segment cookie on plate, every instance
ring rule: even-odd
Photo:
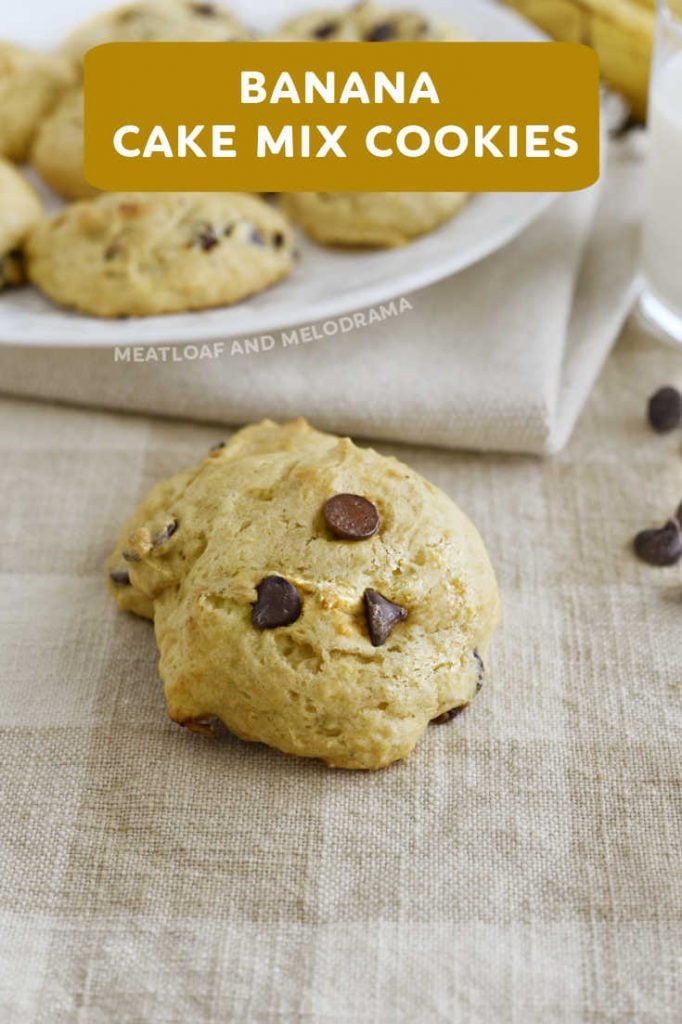
[[[297,421],[281,426],[268,421],[245,428],[206,455],[199,464],[157,485],[125,526],[107,565],[110,586],[121,608],[154,619],[168,710],[173,720],[195,731],[210,732],[215,717],[242,739],[262,742],[289,754],[320,759],[337,768],[378,769],[409,755],[431,720],[444,721],[469,703],[480,688],[489,640],[500,615],[496,580],[482,541],[474,526],[444,493],[402,463]]]
[[[62,49],[67,56],[80,61],[87,50],[97,45],[110,42],[161,41],[230,41],[249,38],[249,32],[222,3],[199,0],[140,0],[98,13],[74,30],[64,43]]]
[[[434,229],[454,216],[466,202],[467,194],[454,192],[330,193],[300,192],[284,195],[281,200],[283,209],[311,237],[322,244],[375,247],[395,247],[406,243],[411,239]]]
[[[4,287],[21,284],[24,279],[23,245],[27,236],[43,217],[43,211],[39,198],[33,189],[13,165],[0,158],[0,291]]]
[[[282,215],[261,199],[238,193],[103,193],[92,199],[83,199],[69,206],[34,231],[27,245],[28,271],[31,281],[55,302],[96,316],[111,317],[188,311],[232,304],[273,284],[288,274],[293,264],[292,232]]]
[[[279,39],[322,41],[359,41],[372,42],[395,41],[446,41],[463,40],[467,37],[456,27],[419,11],[387,9],[369,0],[347,8],[319,8],[295,17],[284,24],[278,35]]]
[[[26,158],[38,123],[52,108],[61,94],[75,78],[75,72],[71,64],[63,59],[36,53],[10,43],[0,42],[0,156],[16,162],[23,162]]]
[[[99,193],[86,181],[83,168],[84,144],[83,88],[79,86],[69,90],[63,95],[49,115],[39,125],[30,153],[30,162],[46,183],[61,196],[68,199],[85,198]]]

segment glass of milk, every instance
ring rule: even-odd
[[[658,0],[657,28],[649,100],[650,146],[645,217],[643,229],[643,290],[640,302],[645,317],[672,339],[682,343],[682,0]]]

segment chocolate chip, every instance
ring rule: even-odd
[[[189,6],[192,11],[200,16],[211,17],[216,15],[217,13],[215,5],[211,3],[191,3]]]
[[[234,229],[234,225],[233,224],[224,225],[223,234],[225,237],[229,237],[232,233]]]
[[[265,239],[262,233],[259,228],[253,227],[250,232],[249,237],[249,242],[252,244],[261,246],[265,245]]]
[[[661,529],[647,529],[640,532],[634,538],[634,551],[640,559],[651,565],[658,566],[668,566],[676,564],[682,557],[682,537],[678,523],[675,519],[668,521]]]
[[[391,21],[385,21],[377,24],[365,34],[365,41],[372,42],[378,42],[390,40],[394,38],[396,33],[395,27]]]
[[[138,562],[141,560],[141,556],[136,550],[123,550],[122,555],[123,559],[129,562]]]
[[[368,588],[364,593],[365,614],[372,645],[376,647],[384,644],[397,623],[406,619],[408,615],[407,609],[391,601],[374,589]]]
[[[104,257],[105,261],[109,261],[113,259],[120,254],[122,250],[120,244],[115,242],[108,246],[104,253]]]
[[[196,235],[196,239],[204,252],[210,251],[219,244],[219,239],[213,226],[207,222],[203,222],[198,227]]]
[[[648,418],[651,426],[657,433],[666,433],[678,427],[682,422],[682,395],[677,388],[670,386],[659,388],[650,398],[648,405]]]
[[[287,626],[295,622],[301,614],[302,604],[298,593],[294,585],[284,578],[276,575],[270,575],[261,580],[257,587],[257,599],[253,606],[252,621],[255,628],[261,630]]]
[[[275,232],[272,238],[272,242],[275,249],[279,249],[282,248],[285,242],[285,237],[283,233],[278,231],[279,232]]]
[[[477,650],[475,648],[472,655],[477,663],[478,669],[476,688],[476,693],[478,693],[482,687],[485,679],[485,667],[482,659]]]
[[[114,570],[109,573],[110,581],[116,585],[129,585],[131,583],[129,574],[127,570]]]
[[[378,511],[375,505],[365,497],[349,493],[341,493],[335,495],[328,500],[323,507],[323,514],[328,528],[335,537],[350,540],[366,539],[374,535],[379,527],[380,519]]]
[[[178,526],[178,522],[176,519],[172,519],[160,530],[154,535],[151,542],[154,549],[166,543],[176,531]]]
[[[430,721],[433,724],[444,724],[463,713],[469,706],[468,702],[453,708],[439,715]]]
[[[326,21],[316,26],[312,33],[313,37],[317,39],[325,39],[334,34],[338,27],[338,21]]]
[[[213,445],[209,450],[211,452],[218,451],[226,446],[226,441],[222,440]]]

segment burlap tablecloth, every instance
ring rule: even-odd
[[[492,678],[469,713],[429,732],[409,762],[374,775],[336,772],[234,740],[212,742],[184,732],[166,721],[150,625],[117,612],[103,585],[100,566],[123,516],[151,482],[200,455],[216,435],[203,427],[6,400],[0,404],[2,433],[1,632],[0,1020],[5,1024],[198,1024],[300,1022],[327,1024],[603,1024],[671,1024],[680,1020],[680,685],[682,681],[682,569],[654,570],[635,562],[626,547],[635,529],[662,519],[682,496],[680,438],[653,436],[641,418],[646,394],[680,371],[680,355],[630,332],[616,350],[569,447],[554,461],[391,448],[455,497],[481,528],[501,580],[505,619],[493,647]]]

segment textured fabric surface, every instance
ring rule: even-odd
[[[105,589],[100,567],[124,515],[152,482],[195,460],[217,436],[205,427],[5,400],[0,405],[0,478],[4,495],[0,587],[0,792],[0,1019],[3,1024],[225,1024],[318,1024],[672,1024],[679,1021],[682,864],[680,860],[680,725],[682,569],[647,569],[626,550],[635,529],[662,520],[682,496],[680,437],[657,437],[642,422],[647,393],[680,373],[680,355],[630,332],[617,348],[567,451],[552,461],[402,448],[399,454],[454,497],[479,525],[499,574],[505,616],[492,648],[491,678],[470,710],[446,726],[433,726],[410,761],[376,774],[337,772],[229,738],[213,741],[184,732],[166,720],[150,624],[119,613]]]
[[[543,453],[563,447],[632,303],[642,185],[638,135],[611,146],[605,179],[596,188],[562,197],[518,239],[477,266],[409,297],[413,310],[349,333],[327,336],[322,324],[302,326],[297,345],[275,331],[272,349],[245,355],[246,339],[233,351],[228,340],[222,357],[183,361],[184,346],[177,345],[178,362],[160,352],[152,363],[115,362],[112,350],[50,350],[0,346],[0,389],[11,393],[232,424],[267,416],[287,417],[304,413],[323,427],[387,440],[459,448]]]

